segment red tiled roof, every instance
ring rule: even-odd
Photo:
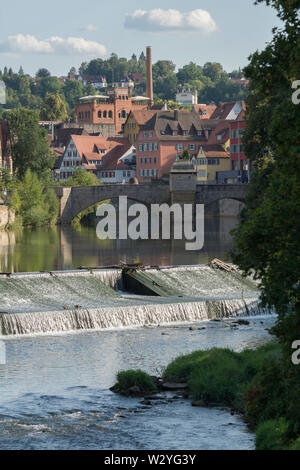
[[[199,113],[202,119],[210,119],[211,116],[216,109],[216,105],[209,105],[201,104],[197,104],[193,106],[193,111]]]
[[[225,150],[224,149],[222,145],[211,145],[207,144],[209,145],[202,145],[199,150],[198,157],[201,157],[201,149],[202,147],[203,152],[207,158],[230,158],[230,153]]]
[[[129,167],[122,162],[120,162],[120,158],[132,147],[128,139],[115,137],[85,136],[72,135],[71,137],[81,158],[86,160],[83,164],[87,169],[103,169],[107,170],[118,169],[128,169]],[[88,165],[86,161],[102,161],[102,166]],[[106,154],[99,154],[97,149],[102,149],[106,150]]]
[[[142,110],[135,110],[130,113],[135,119],[138,124],[139,125],[143,125],[151,119],[156,112],[155,110],[150,110],[144,109]]]

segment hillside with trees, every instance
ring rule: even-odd
[[[109,85],[116,82],[131,74],[136,73],[146,76],[146,58],[143,52],[138,57],[134,53],[129,60],[113,54],[107,59],[94,59],[89,62],[82,63],[78,70],[74,66],[70,70],[68,76],[63,79],[52,75],[47,69],[42,68],[38,70],[35,77],[26,75],[22,67],[16,72],[6,67],[0,71],[0,80],[3,80],[7,88],[6,105],[0,109],[0,117],[4,109],[13,109],[23,107],[40,111],[42,120],[58,120],[64,118],[67,110],[70,115],[74,109],[76,100],[83,96],[98,93],[92,85],[84,86],[82,82],[73,78],[78,74],[93,77],[105,77]],[[176,71],[176,66],[171,60],[160,60],[153,65],[154,95],[155,101],[174,100],[176,92],[185,89],[197,90],[200,103],[205,103],[238,100],[245,98],[247,91],[242,85],[231,80],[233,78],[241,78],[243,75],[241,71],[225,72],[221,64],[213,62],[208,62],[202,66],[191,62]],[[136,95],[145,94],[146,84],[145,80],[135,84],[134,92]],[[55,104],[52,108],[51,103]]]

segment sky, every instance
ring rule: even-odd
[[[79,67],[81,63],[98,57],[107,58],[114,52],[120,57],[130,58],[133,53],[139,55],[148,46],[152,46],[153,62],[166,59],[171,60],[179,67],[192,61],[200,65],[210,61],[220,62],[227,72],[243,67],[247,64],[249,55],[256,50],[262,50],[272,37],[272,28],[281,24],[273,9],[262,4],[255,6],[253,0],[164,0],[131,0],[127,3],[123,0],[106,1],[96,0],[52,0],[46,3],[39,0],[10,0],[0,5],[0,70],[6,66],[18,71],[21,64],[25,72],[34,75],[39,68],[45,67],[54,75],[66,75],[72,66]]]

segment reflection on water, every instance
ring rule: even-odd
[[[205,264],[215,257],[228,260],[228,252],[232,247],[232,239],[230,232],[238,222],[237,218],[230,217],[210,218],[206,217],[205,222],[205,241],[203,249],[199,251],[185,251],[185,241],[177,240],[140,240],[136,241],[126,240],[98,240],[95,228],[83,228],[76,230],[71,227],[57,227],[33,229],[25,229],[14,232],[0,232],[0,272],[17,272],[53,270],[76,268],[80,266],[107,266],[117,264],[121,261],[130,261],[135,260],[147,265],[162,265]]]

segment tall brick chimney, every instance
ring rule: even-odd
[[[152,52],[151,47],[147,47],[146,51],[147,63],[147,69],[146,88],[146,96],[151,99],[150,100],[150,105],[154,104],[153,103],[153,85],[152,66]]]

